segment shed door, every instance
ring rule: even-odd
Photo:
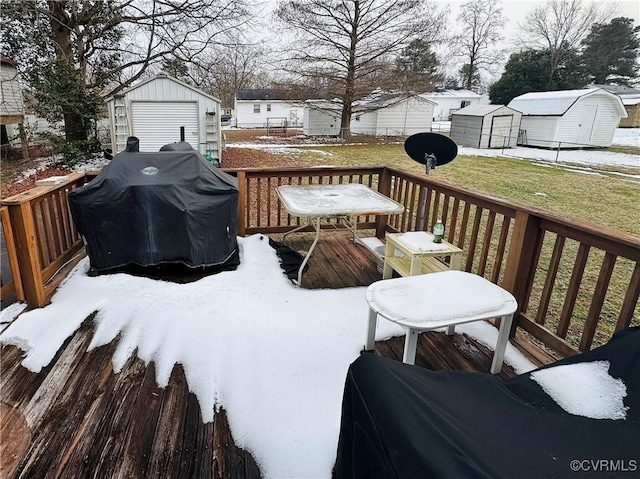
[[[584,105],[580,114],[576,139],[577,144],[590,144],[597,111],[597,105]]]
[[[131,102],[133,135],[140,139],[140,151],[146,151],[150,152],[157,151],[164,145],[175,142],[180,141],[180,127],[185,126],[185,141],[191,144],[194,149],[198,150],[199,137],[198,130],[198,106],[196,102]]]
[[[505,116],[495,116],[492,118],[492,122],[489,143],[489,148],[500,148],[510,146],[511,129],[513,120],[513,115],[507,115]]]

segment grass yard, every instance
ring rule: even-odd
[[[434,177],[453,183],[489,193],[515,202],[550,211],[572,218],[600,225],[605,225],[617,230],[640,236],[640,176],[640,169],[621,168],[616,170],[631,176],[636,174],[636,178],[617,175],[613,168],[608,167],[598,175],[585,173],[570,167],[550,165],[544,163],[500,157],[495,158],[460,155],[452,162],[431,172]],[[424,167],[410,159],[404,151],[402,144],[380,145],[324,146],[313,146],[310,151],[300,148],[301,153],[295,156],[296,166],[332,165],[336,166],[379,165],[389,164],[417,172],[424,172]]]

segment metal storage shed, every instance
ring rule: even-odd
[[[164,74],[160,74],[152,78],[115,95],[107,101],[111,131],[112,150],[114,154],[125,150],[127,136],[137,136],[140,141],[140,151],[157,151],[165,144],[180,141],[180,128],[184,127],[185,140],[196,150],[212,159],[220,161],[221,157],[222,136],[220,125],[220,100],[192,86]]]
[[[518,144],[529,146],[536,146],[552,148],[606,147],[611,146],[616,128],[621,118],[627,118],[627,113],[619,96],[599,88],[529,93],[513,98],[508,106],[522,112],[521,132]]]
[[[522,114],[518,111],[503,105],[470,105],[453,113],[450,133],[450,137],[459,145],[480,148],[499,148],[512,147],[516,145]]]

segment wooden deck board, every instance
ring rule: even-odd
[[[29,426],[12,440],[18,455],[2,473],[7,478],[64,478],[68,477],[151,478],[260,478],[260,472],[251,455],[236,447],[223,409],[215,413],[213,423],[203,423],[199,404],[194,394],[189,392],[183,369],[179,364],[174,367],[167,388],[159,388],[155,381],[155,368],[132,355],[117,374],[112,369],[112,359],[118,340],[87,352],[94,328],[93,319],[89,317],[80,329],[66,341],[52,362],[39,373],[32,373],[20,365],[24,354],[17,347],[5,346],[0,357],[0,400],[4,409],[11,412],[13,419],[3,419],[0,428],[19,423],[22,417]],[[374,255],[362,246],[353,244],[347,234],[323,235],[309,262],[309,269],[303,277],[303,288],[329,288],[365,286],[381,278]],[[459,335],[447,336],[441,332],[420,334],[417,347],[416,365],[434,370],[489,371],[492,352],[474,339]],[[375,345],[374,353],[401,361],[405,338],[395,337]],[[305,252],[314,235],[302,234],[287,240],[288,245]],[[515,374],[510,367],[504,366],[500,377],[510,377]]]

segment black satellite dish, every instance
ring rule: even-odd
[[[424,132],[415,134],[410,136],[405,140],[404,147],[407,154],[416,162],[426,165],[427,175],[431,169],[449,163],[456,157],[458,150],[456,143],[448,137],[437,133]]]

